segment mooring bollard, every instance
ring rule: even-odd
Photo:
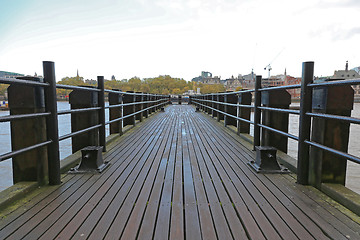
[[[122,103],[122,94],[118,93],[110,92],[108,95],[109,103],[110,107],[112,105],[118,105]],[[110,123],[110,134],[118,134],[122,135],[122,121],[118,121],[116,122]],[[121,118],[122,114],[121,107],[119,106],[120,107],[110,108],[109,111],[109,119],[110,121],[116,119]],[[113,89],[113,91],[122,91],[119,89]]]
[[[289,109],[291,101],[291,95],[284,89],[278,89],[280,90],[266,91],[261,92],[261,99],[263,106],[268,107],[274,108]],[[288,133],[289,118],[289,114],[286,113],[264,110],[262,114],[262,124],[270,127]],[[262,131],[262,139],[261,146],[272,146],[285,153],[287,153],[288,139],[286,136],[283,136],[268,130],[264,129]]]
[[[347,161],[348,160],[311,146],[309,157],[309,183],[319,188],[323,182],[330,183],[336,183],[345,185]],[[353,109],[354,95],[354,91],[350,85],[342,86],[320,87],[313,89],[313,95],[312,108],[314,113],[321,113],[345,116],[351,116],[351,110]],[[347,152],[348,148],[350,123],[347,123],[335,120],[318,118],[314,117],[312,127],[311,141],[312,141],[343,152]]]
[[[238,103],[241,105],[251,105],[251,100],[252,96],[250,92],[246,92],[244,93],[240,93],[238,96]],[[250,132],[250,123],[238,120],[237,123],[237,130],[238,134],[242,133],[246,133],[249,134]],[[248,120],[250,120],[251,112],[251,108],[239,107],[238,112],[237,110],[238,117]]]
[[[134,113],[135,111],[135,105],[128,105],[123,107],[123,116],[126,117],[126,116]],[[125,104],[130,103],[134,103],[135,101],[135,96],[132,94],[126,94],[126,92],[123,96],[123,103]],[[135,117],[134,115],[123,119],[123,125],[124,127],[128,125],[135,125]],[[129,93],[133,93],[133,91],[126,91]]]
[[[97,107],[98,105],[98,96],[97,92],[92,91],[82,90],[77,89],[72,91],[69,95],[69,99],[70,105],[72,110],[77,109]],[[99,116],[97,111],[86,111],[88,112],[71,113],[71,131],[74,132],[94,126],[99,123]],[[98,129],[94,129],[85,133],[72,137],[72,154],[83,148],[89,146],[99,146],[99,133]],[[85,87],[89,88],[88,86]]]
[[[48,173],[47,151],[45,146],[12,157],[13,171],[13,179],[14,183],[25,181],[36,181],[41,185],[45,184]],[[45,112],[44,93],[44,89],[41,87],[37,87],[22,85],[10,85],[8,88],[8,100],[10,111],[10,115],[28,114],[35,113],[41,113]],[[46,120],[43,116],[42,118],[34,118],[12,121],[11,122],[11,140],[12,152],[33,145],[47,141],[46,130]],[[40,78],[26,77],[21,77],[20,79],[40,82]]]

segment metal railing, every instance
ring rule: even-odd
[[[34,96],[44,102],[44,112],[36,113],[11,115],[0,117],[0,122],[10,122],[27,119],[42,118],[46,118],[46,136],[47,140],[42,142],[38,143],[0,155],[0,162],[26,152],[47,146],[47,156],[49,183],[51,185],[56,185],[61,183],[60,178],[60,168],[59,141],[63,140],[83,134],[87,132],[97,130],[99,133],[99,145],[102,146],[104,151],[106,150],[106,145],[105,126],[112,123],[125,120],[125,119],[150,110],[154,111],[158,110],[169,102],[169,96],[141,93],[134,93],[117,91],[104,89],[104,76],[98,76],[98,84],[97,88],[56,84],[55,75],[55,68],[53,62],[43,62],[44,75],[43,79],[39,78],[24,77],[20,78],[8,78],[4,79],[0,78],[0,84],[19,85],[38,88],[45,92],[43,96]],[[67,89],[75,91],[88,91],[97,94],[98,100],[97,106],[85,108],[57,111],[57,102],[56,89]],[[92,126],[60,136],[58,129],[58,115],[83,113],[85,112],[97,112],[99,121]],[[135,97],[140,96],[142,100],[144,95],[147,99],[139,102],[127,103],[122,102],[119,104],[105,107],[105,94],[111,93],[122,95],[131,95]],[[121,112],[126,106],[140,106],[138,111],[132,113],[110,121],[105,122],[105,109],[116,108],[121,108]],[[9,105],[11,114],[11,104]]]
[[[314,73],[313,75],[314,66],[314,62],[303,62],[302,84],[283,86],[261,88],[261,76],[256,76],[255,85],[255,89],[243,91],[221,93],[207,94],[191,97],[191,103],[195,104],[200,109],[211,114],[214,117],[220,119],[219,115],[223,115],[225,127],[227,124],[227,118],[232,118],[236,120],[238,128],[240,122],[244,122],[253,125],[254,134],[253,145],[255,151],[255,146],[260,146],[262,140],[261,131],[270,131],[276,134],[298,141],[297,174],[297,182],[301,184],[309,184],[309,155],[310,147],[317,148],[336,155],[342,158],[360,164],[360,157],[323,145],[312,140],[311,134],[312,120],[315,118],[340,121],[349,124],[360,124],[360,118],[322,113],[316,113],[312,111],[312,99],[314,89],[322,87],[329,87],[351,85],[360,85],[360,79],[330,81],[318,83],[314,83]],[[301,88],[300,110],[285,109],[276,107],[262,106],[262,95],[267,92],[283,90],[295,89]],[[283,131],[261,123],[262,115],[265,111],[287,114],[299,115],[299,132],[298,136],[290,134],[286,131]],[[254,121],[251,121],[250,118],[242,118],[238,116],[242,108],[251,108],[254,112]],[[247,93],[252,93],[253,101],[253,105],[240,103],[241,96]],[[236,95],[239,100],[235,103],[230,103],[226,101],[226,96]],[[229,107],[235,107],[237,110],[237,115],[231,114],[226,110]]]

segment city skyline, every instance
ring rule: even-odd
[[[128,79],[135,76],[142,78],[166,75],[183,78],[189,81],[203,71],[209,71],[223,78],[250,73],[253,69],[255,73],[267,78],[268,72],[263,68],[270,64],[272,68],[271,75],[282,74],[286,68],[289,75],[301,77],[301,63],[305,61],[315,61],[315,76],[328,76],[333,74],[335,70],[344,69],[345,62],[349,60],[349,68],[360,66],[360,57],[355,49],[360,39],[360,27],[357,21],[357,14],[360,8],[360,2],[353,0],[340,1],[336,0],[311,0],[295,1],[275,0],[270,2],[262,0],[207,0],[155,0],[122,0],[86,1],[86,5],[81,0],[69,1],[22,0],[8,1],[0,0],[0,6],[4,13],[0,17],[0,70],[27,74],[42,73],[42,61],[55,61],[57,80],[67,76],[75,75],[77,68],[85,79],[95,79],[97,75],[103,75],[109,80],[113,74],[118,79]]]

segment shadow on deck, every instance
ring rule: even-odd
[[[153,239],[321,239],[360,239],[360,218],[313,188],[295,184],[295,175],[266,175],[254,173],[246,163],[254,157],[254,152],[245,147],[240,138],[201,113],[195,113],[194,108],[186,105],[167,107],[165,113],[159,113],[113,143],[104,155],[105,160],[111,163],[110,167],[100,175],[84,174],[64,175],[60,186],[47,186],[33,192],[25,199],[1,213],[0,232],[0,239],[70,239]]]

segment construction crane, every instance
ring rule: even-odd
[[[264,66],[264,70],[268,70],[268,79],[270,79],[271,73],[272,68],[271,65],[278,57],[283,51],[285,48],[283,48],[275,57],[265,68]]]

